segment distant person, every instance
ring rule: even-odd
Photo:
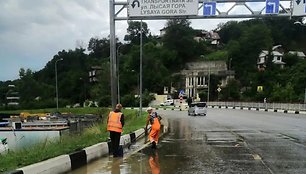
[[[151,144],[153,149],[156,149],[156,145],[158,144],[159,134],[161,125],[160,123],[161,117],[156,113],[158,112],[154,112],[152,107],[148,107],[150,108],[147,108],[148,115],[145,128],[145,132],[147,135],[147,129],[149,122],[151,125],[151,129],[149,135],[149,140]]]
[[[190,97],[188,97],[187,100],[188,106],[190,106],[192,102],[192,98]]]
[[[120,137],[121,137],[122,129],[124,125],[124,116],[122,112],[121,113],[122,106],[121,104],[117,104],[114,111],[111,111],[108,116],[107,123],[107,130],[110,132],[111,146],[113,154],[113,157],[122,157],[123,155],[122,149],[120,147],[119,149]]]

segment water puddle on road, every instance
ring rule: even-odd
[[[242,142],[243,140],[238,137],[229,130],[216,128],[221,131],[212,131],[203,130],[203,126],[199,126],[195,123],[191,124],[188,120],[177,120],[170,120],[169,133],[163,136],[160,140],[157,151],[148,146],[144,146],[144,138],[140,140],[125,151],[123,158],[104,157],[70,173],[71,174],[98,174],[102,173],[109,174],[130,174],[163,173],[167,174],[178,173],[197,173],[202,174],[209,173],[251,173],[256,170],[260,173],[268,173],[260,161],[255,159],[261,159],[249,151]]]

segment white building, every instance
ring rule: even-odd
[[[8,85],[9,89],[7,93],[6,94],[7,105],[10,106],[18,106],[19,104],[19,98],[20,100],[19,94],[16,90],[16,89],[15,85]]]
[[[305,54],[301,51],[289,51],[288,54],[296,55],[298,57],[304,59],[306,58]]]
[[[280,68],[284,68],[285,62],[283,62],[283,53],[276,49],[279,48],[276,46],[272,48],[272,51],[270,55],[274,58],[272,58],[272,63],[276,64],[280,66]],[[257,68],[260,70],[264,70],[266,67],[269,55],[269,51],[265,50],[262,50],[259,55],[259,56],[257,60]]]
[[[89,72],[89,82],[92,83],[97,82],[99,81],[98,77],[100,73],[100,71],[103,69],[99,66],[92,66],[90,71]]]
[[[186,64],[186,69],[182,70],[181,73],[185,78],[185,91],[188,97],[192,97],[196,100],[199,100],[199,92],[202,91],[208,91],[209,86],[210,84],[209,80],[211,75],[215,75],[221,77],[220,86],[221,88],[226,86],[228,82],[229,79],[233,79],[234,77],[234,71],[231,71],[227,69],[227,65],[225,61],[203,61],[201,62],[191,62]],[[211,89],[209,90],[212,90],[212,86]]]

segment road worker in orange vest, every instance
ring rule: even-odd
[[[152,107],[148,107],[147,110],[148,114],[149,113],[147,118],[145,130],[145,131],[147,135],[147,129],[149,122],[151,125],[151,130],[149,134],[149,140],[151,143],[153,149],[156,149],[156,145],[158,144],[159,134],[161,125],[160,124],[161,117],[156,113],[158,112],[154,112]]]
[[[117,104],[114,111],[111,111],[108,116],[107,123],[107,129],[110,133],[111,144],[113,155],[113,157],[122,157],[122,152],[120,152],[119,147],[120,139],[122,131],[122,129],[124,125],[124,116],[122,112],[121,113],[122,106],[121,104]]]

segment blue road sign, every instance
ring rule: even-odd
[[[185,95],[184,90],[180,90],[179,95],[184,95],[184,93]]]
[[[266,14],[278,14],[279,12],[279,0],[266,0]]]
[[[204,2],[203,5],[203,15],[206,16],[211,16],[216,15],[216,2]]]

